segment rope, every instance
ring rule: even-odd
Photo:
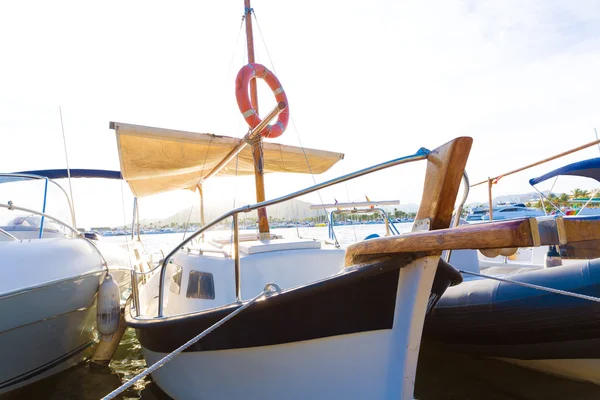
[[[194,344],[243,311],[259,299],[264,296],[267,298],[274,293],[278,293],[282,290],[275,284],[267,284],[262,292],[240,307],[187,342],[136,376],[102,398],[104,400],[113,399],[140,380],[144,378],[164,365],[187,348]]]
[[[257,28],[262,41],[270,63],[273,69],[273,71],[276,75],[276,72],[274,64],[271,57],[270,52],[266,44],[266,42],[262,33],[256,14],[253,9],[248,10],[254,17],[256,25]]]
[[[578,298],[591,301],[600,303],[600,298],[562,290],[541,286],[519,281],[515,281],[510,279],[504,278],[483,274],[462,270],[457,270],[461,273],[479,277],[486,278],[499,281],[501,282],[510,283],[529,288],[549,292],[555,294]]]

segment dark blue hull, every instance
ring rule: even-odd
[[[434,309],[426,319],[423,338],[448,345],[460,351],[484,356],[513,358],[527,360],[554,359],[600,359],[600,303],[541,291],[512,284],[484,279],[471,280],[448,289]],[[594,296],[600,298],[600,260],[578,262],[573,265],[538,270],[511,276],[513,280]]]

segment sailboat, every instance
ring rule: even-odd
[[[86,170],[73,169],[69,170],[43,170],[0,174],[0,188],[3,197],[10,200],[6,203],[0,203],[0,271],[3,277],[0,281],[0,351],[4,360],[0,365],[0,394],[11,391],[62,371],[92,356],[97,339],[97,298],[102,282],[110,276],[109,282],[116,288],[116,323],[119,319],[119,294],[124,299],[130,294],[131,268],[149,269],[142,246],[133,240],[128,248],[88,238],[77,229],[71,199],[55,180],[67,178],[121,179],[120,171]],[[51,211],[60,209],[60,204],[65,205],[67,218],[63,219]],[[41,209],[27,207],[30,203],[42,205]],[[100,327],[101,333],[112,335],[110,331]]]
[[[456,227],[466,195],[452,217],[472,143],[470,137],[458,137],[434,149],[421,148],[414,153],[383,162],[271,200],[265,200],[264,172],[324,172],[343,156],[337,153],[278,145],[266,141],[284,133],[290,110],[284,89],[272,72],[254,61],[250,1],[245,0],[245,16],[249,63],[241,68],[236,80],[236,99],[250,130],[243,139],[113,122],[110,126],[116,132],[122,174],[137,197],[175,189],[198,189],[203,209],[203,182],[218,175],[255,174],[257,203],[233,209],[212,221],[206,223],[167,254],[154,274],[141,276],[134,273],[132,297],[126,308],[126,323],[135,330],[154,382],[172,398],[220,399],[225,398],[263,399],[274,395],[288,399],[325,398],[362,399],[412,399],[424,319],[449,286],[460,284],[462,277],[451,263],[459,260],[460,250],[539,246],[539,228],[530,218]],[[421,161],[427,164],[422,198],[411,233],[363,240],[344,249],[313,239],[275,237],[270,233],[266,208],[325,188],[395,166]],[[266,79],[279,104],[263,118],[259,117],[255,79]],[[239,214],[258,211],[258,234],[240,235]],[[233,234],[227,242],[214,242],[205,234],[225,221],[231,221]],[[454,251],[452,255],[442,257],[443,251]],[[564,240],[583,240],[569,237]]]

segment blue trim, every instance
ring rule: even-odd
[[[547,173],[539,177],[530,179],[529,181],[530,185],[534,185],[560,175],[566,175],[586,177],[594,179],[600,182],[600,158],[594,158],[582,161],[581,161],[567,165]]]
[[[88,169],[70,169],[70,174],[71,178],[98,178],[122,180],[123,178],[120,171],[119,171]],[[48,170],[38,170],[15,172],[15,174],[22,174],[37,175],[49,178],[50,179],[57,179],[68,178],[69,176],[67,169],[52,169]]]
[[[0,390],[16,384],[26,381],[55,367],[82,352],[94,344],[94,341],[92,340],[78,347],[70,352],[63,355],[55,359],[32,370],[12,378],[0,383]]]
[[[42,213],[45,213],[46,211],[47,200],[48,184],[49,179],[46,177],[45,179],[44,196],[43,202]],[[45,218],[44,215],[42,215],[40,224],[39,237],[41,239],[43,235],[44,222]]]

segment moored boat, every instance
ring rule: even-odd
[[[467,262],[455,265],[460,269],[472,273],[494,277],[500,280],[468,277],[461,285],[449,289],[426,320],[424,334],[425,338],[444,344],[464,353],[497,358],[559,376],[600,384],[600,353],[595,350],[600,342],[600,325],[596,316],[600,311],[600,216],[581,212],[566,216],[557,208],[556,214],[534,219],[541,233],[541,246],[484,250],[478,257],[472,253]],[[566,165],[529,181],[532,186],[562,175],[587,177],[600,181],[600,159],[596,158]],[[568,234],[581,236],[576,240],[569,241]],[[584,297],[566,297],[564,293],[584,295]],[[547,292],[546,287],[563,292]]]
[[[91,357],[98,336],[96,330],[96,300],[100,285],[108,271],[124,297],[129,294],[133,254],[123,247],[89,239],[75,228],[73,212],[68,196],[52,178],[66,178],[68,173],[65,169],[6,174],[0,174],[0,189],[6,198],[15,200],[0,205],[2,216],[0,227],[0,270],[3,276],[0,285],[0,350],[5,361],[0,364],[0,393],[4,393],[57,373]],[[73,170],[73,177],[120,178],[119,172],[107,171]],[[62,203],[65,207],[68,218],[66,222],[47,212]],[[42,210],[26,208],[20,199],[28,199],[42,205]],[[143,256],[141,249],[131,242],[131,250],[137,249],[138,255]],[[49,196],[52,191],[64,194],[63,198]]]

